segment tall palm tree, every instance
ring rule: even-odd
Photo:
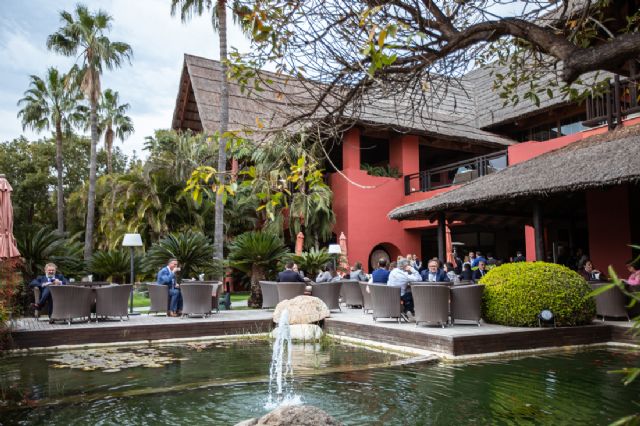
[[[84,108],[80,103],[82,96],[75,81],[73,68],[68,74],[63,74],[53,67],[49,67],[44,79],[31,74],[29,89],[24,92],[24,96],[17,104],[23,108],[18,112],[18,116],[22,121],[23,128],[31,128],[37,131],[47,130],[53,128],[55,133],[56,143],[57,197],[57,232],[61,234],[64,232],[64,204],[63,159],[63,136],[71,132],[73,126],[81,122],[85,113]]]
[[[223,183],[226,179],[226,140],[225,135],[228,129],[229,117],[229,84],[227,74],[227,39],[226,16],[226,0],[171,0],[171,14],[175,15],[179,8],[181,21],[185,22],[195,15],[201,16],[206,11],[211,12],[213,28],[218,30],[221,68],[221,96],[219,138],[218,153],[218,180]],[[218,192],[216,196],[215,212],[214,245],[214,259],[223,259],[224,237],[224,205],[222,199],[222,193]]]
[[[100,77],[104,68],[109,69],[119,68],[125,59],[130,62],[132,54],[131,46],[122,42],[113,42],[105,35],[111,28],[112,17],[102,10],[91,13],[85,5],[77,4],[75,10],[75,16],[65,10],[61,12],[62,27],[48,37],[47,44],[48,48],[66,56],[76,56],[81,60],[83,74],[81,87],[90,104],[90,118],[91,140],[89,184],[87,203],[87,210],[84,255],[85,260],[90,260],[93,250],[93,236],[95,216],[95,205],[96,171],[97,167],[96,152],[99,137],[97,112],[100,93]]]
[[[101,101],[99,107],[99,123],[98,125],[100,133],[104,132],[104,139],[105,149],[107,156],[107,173],[112,174],[112,151],[114,136],[123,141],[135,131],[134,130],[132,119],[126,114],[130,107],[129,103],[119,104],[119,93],[108,88],[102,95]]]

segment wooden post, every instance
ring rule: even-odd
[[[615,104],[615,110],[616,122],[615,126],[617,127],[622,125],[622,109],[620,91],[621,93],[620,82],[620,78],[617,73],[614,78],[614,97],[613,97]]]
[[[437,227],[437,235],[438,253],[438,257],[442,262],[446,262],[446,244],[445,240],[446,236],[446,221],[444,212],[439,212],[437,218],[438,222]]]
[[[535,240],[535,245],[536,261],[544,261],[544,234],[542,216],[540,202],[536,200],[533,205],[533,221]]]

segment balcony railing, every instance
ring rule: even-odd
[[[405,196],[415,192],[424,192],[459,184],[467,182],[481,176],[487,175],[507,167],[507,151],[503,150],[490,154],[469,159],[425,170],[420,172],[404,176]]]
[[[630,78],[621,80],[619,75],[616,75],[613,82],[609,81],[608,85],[601,94],[593,95],[588,98],[586,102],[586,112],[587,118],[583,123],[584,126],[593,127],[606,123],[610,130],[619,125],[626,116],[640,112],[639,99],[639,85],[640,75],[636,74]]]

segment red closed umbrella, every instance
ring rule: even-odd
[[[304,246],[304,241],[305,237],[303,233],[299,232],[297,235],[295,249],[295,254],[299,256],[302,254]]]
[[[3,174],[0,174],[0,260],[4,260],[21,256],[16,245],[15,239],[13,235],[13,211],[11,201],[11,196],[12,188],[11,186]]]

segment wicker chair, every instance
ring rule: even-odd
[[[212,289],[211,302],[213,308],[219,313],[219,304],[222,293],[224,287],[220,281],[195,281],[192,283],[201,284],[213,284],[214,288]],[[184,281],[182,283],[190,283]]]
[[[335,282],[321,283],[311,283],[312,291],[312,295],[319,298],[325,303],[329,310],[334,310],[336,309],[341,310],[339,301],[340,293],[343,283],[339,281]]]
[[[278,282],[277,285],[278,297],[278,301],[281,302],[285,300],[291,299],[304,294],[306,285],[306,283],[296,282]]]
[[[439,324],[444,328],[448,321],[449,307],[449,294],[450,290],[448,286],[444,285],[417,285],[411,287],[415,312],[416,327],[421,322],[432,324]]]
[[[39,287],[34,287],[33,290],[34,297],[35,303],[38,303],[40,299],[41,295],[41,288]],[[35,309],[34,314],[35,318],[39,318],[41,310],[42,311],[48,311],[44,308],[46,307],[48,308],[49,303],[45,301],[45,304],[38,309]]]
[[[352,280],[343,280],[342,283],[341,292],[343,300],[347,307],[356,307],[354,306],[362,307],[364,304],[363,295],[358,281]]]
[[[261,289],[263,301],[262,306],[263,309],[271,309],[275,308],[279,301],[277,282],[273,281],[259,281]]]
[[[596,315],[602,317],[603,323],[606,317],[624,317],[630,320],[626,307],[626,302],[624,294],[616,286],[606,291],[595,296],[596,306]],[[593,291],[604,286],[609,285],[609,283],[588,283]]]
[[[451,307],[451,322],[452,324],[457,320],[466,320],[475,321],[480,327],[482,297],[484,289],[484,285],[480,284],[471,284],[469,285],[458,285],[454,286],[450,289]]]
[[[89,322],[91,315],[91,306],[95,300],[93,291],[91,289],[77,286],[65,285],[53,285],[49,287],[51,292],[53,304],[53,309],[49,320],[51,324],[56,320],[66,320],[70,325],[74,318],[86,318]]]
[[[158,313],[167,313],[169,306],[169,295],[168,297],[169,290],[169,286],[153,283],[147,283],[150,301],[150,308],[148,312],[149,314],[153,312]]]
[[[373,303],[371,297],[371,293],[369,287],[369,283],[363,282],[359,282],[359,285],[362,296],[363,303],[362,307],[364,315],[368,313],[368,312],[373,310]]]
[[[403,319],[400,295],[401,291],[400,287],[395,287],[377,284],[369,284],[368,286],[370,290],[373,310],[373,318],[375,322],[379,318],[396,318],[399,323],[402,318]]]
[[[131,284],[125,285],[116,285],[101,287],[95,289],[96,295],[96,318],[101,317],[120,317],[121,322],[123,317],[128,317],[128,303],[132,288]]]
[[[180,286],[183,302],[182,316],[197,315],[201,315],[206,317],[210,315],[212,311],[212,296],[214,289],[214,283],[188,282],[183,282]]]

